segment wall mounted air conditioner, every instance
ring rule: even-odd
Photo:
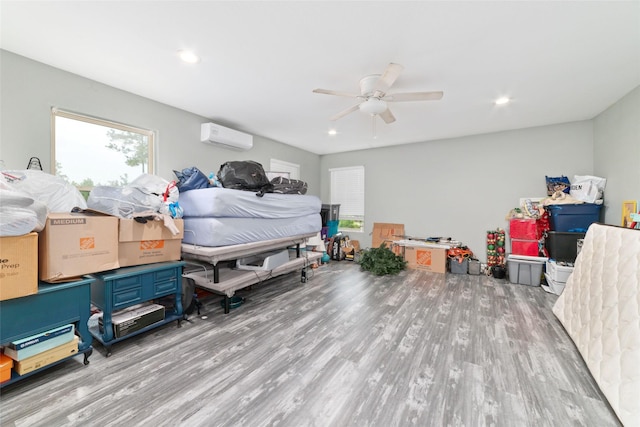
[[[242,151],[251,149],[253,145],[253,137],[252,135],[241,132],[212,123],[203,123],[201,126],[201,142],[222,146],[222,147]]]

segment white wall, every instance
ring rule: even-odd
[[[40,158],[44,171],[51,172],[50,123],[51,106],[58,108],[157,131],[156,160],[156,174],[168,180],[176,179],[173,171],[194,165],[206,173],[218,171],[221,164],[230,160],[256,160],[268,169],[271,157],[301,165],[301,179],[309,183],[309,194],[319,195],[319,156],[260,136],[254,136],[254,148],[245,152],[239,152],[200,143],[200,124],[211,120],[203,117],[144,98],[31,60],[0,49],[0,83],[2,90],[0,94],[0,157],[6,169],[25,169],[31,156]],[[86,159],[87,162],[94,162],[100,168],[100,159]]]
[[[360,240],[363,247],[370,247],[373,222],[403,223],[407,234],[416,237],[451,237],[464,243],[482,260],[486,260],[486,231],[499,227],[507,229],[506,216],[511,209],[517,207],[521,197],[546,197],[545,175],[555,176],[593,173],[593,156],[592,121],[572,123],[413,144],[321,156],[321,180],[323,201],[329,202],[329,168],[356,165],[365,165],[365,230],[363,234],[349,232],[350,238]]]
[[[309,193],[320,195],[325,203],[329,202],[329,168],[364,164],[366,177],[365,202],[365,233],[349,233],[366,247],[371,244],[370,235],[374,222],[395,222],[405,224],[407,234],[418,237],[445,236],[464,241],[482,261],[486,259],[485,230],[508,226],[504,216],[518,203],[520,197],[545,196],[545,175],[593,174],[607,178],[605,222],[619,225],[622,200],[640,199],[640,87],[636,89],[593,120],[535,128],[322,156],[318,156],[259,136],[254,137],[254,148],[247,152],[236,152],[199,143],[200,125],[206,118],[113,88],[5,51],[0,50],[0,158],[8,169],[24,169],[31,156],[39,157],[45,170],[50,170],[50,110],[52,106],[154,130],[158,133],[157,175],[174,180],[173,170],[195,165],[205,172],[216,171],[224,161],[253,159],[267,166],[271,158],[301,164],[301,178],[309,183]],[[87,159],[98,167],[99,160]]]
[[[607,185],[605,191],[605,223],[621,225],[622,200],[635,200],[640,201],[640,86],[639,86],[594,119],[594,131],[595,175],[607,178]]]

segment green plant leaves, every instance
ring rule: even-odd
[[[362,251],[359,262],[361,269],[372,273],[379,276],[391,274],[396,274],[405,269],[407,262],[402,257],[395,254],[383,243],[379,248],[372,248]]]

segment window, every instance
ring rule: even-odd
[[[364,166],[349,167],[330,169],[331,191],[331,204],[340,204],[339,215],[339,229],[345,231],[363,232],[364,222]]]
[[[300,179],[300,165],[280,160],[275,159],[271,159],[269,172],[274,175],[268,177],[271,179],[276,176],[284,176],[288,178],[295,179]]]
[[[123,186],[129,183],[143,173],[153,174],[153,150],[154,132],[108,121],[59,110],[55,108],[52,111],[52,155],[53,173],[79,188],[86,195],[95,186],[101,185],[114,186]]]

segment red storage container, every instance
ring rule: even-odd
[[[535,219],[514,219],[510,219],[510,225],[509,229],[510,237],[513,239],[536,240],[540,238],[538,235],[538,230],[537,223]]]
[[[539,256],[539,249],[538,240],[511,239],[511,253],[514,255]]]

